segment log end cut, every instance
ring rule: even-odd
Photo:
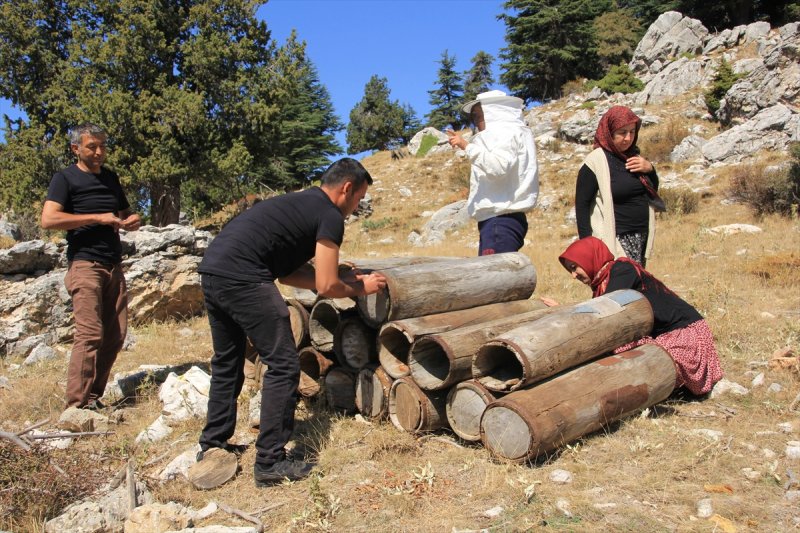
[[[481,422],[481,437],[486,448],[494,455],[511,461],[522,462],[528,458],[529,450],[534,449],[533,442],[534,437],[524,419],[512,409],[502,405],[490,405],[484,413]]]

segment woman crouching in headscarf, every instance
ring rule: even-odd
[[[710,392],[715,384],[723,377],[720,361],[716,351],[712,334],[706,322],[696,309],[678,296],[636,262],[624,257],[616,259],[603,241],[594,237],[586,237],[571,244],[558,259],[574,278],[592,288],[594,297],[616,290],[632,289],[641,293],[650,302],[654,316],[654,323],[651,335],[616,349],[615,354],[643,344],[656,344],[666,350],[675,362],[677,373],[676,388],[683,386],[696,396],[704,395]]]

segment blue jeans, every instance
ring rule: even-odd
[[[487,219],[478,223],[478,227],[480,235],[479,256],[518,251],[524,245],[524,238],[528,230],[527,218],[524,213],[509,213]]]
[[[286,303],[273,283],[258,283],[238,281],[218,276],[202,274],[202,285],[212,338],[214,353],[211,362],[211,377],[207,421],[200,438],[201,449],[222,447],[234,433],[237,417],[237,402],[244,380],[245,345],[248,337],[268,370],[263,376],[259,433],[256,443],[256,462],[267,467],[284,458],[284,448],[290,439],[294,428],[294,416],[298,393],[300,366]]]

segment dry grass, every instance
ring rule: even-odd
[[[154,479],[168,461],[196,443],[203,421],[186,422],[161,444],[134,446],[135,435],[155,418],[160,408],[155,388],[144,388],[110,438],[86,440],[55,460],[80,456],[97,458],[88,470],[103,476],[118,469],[131,456],[160,501],[176,501],[199,509],[213,499],[253,513],[272,507],[260,516],[267,531],[358,531],[435,532],[456,530],[527,531],[720,531],[716,522],[696,517],[696,503],[710,497],[715,513],[732,522],[739,531],[785,531],[800,526],[798,506],[783,497],[787,469],[800,474],[800,464],[783,456],[787,440],[800,440],[800,420],[788,407],[800,388],[800,375],[750,363],[768,361],[775,350],[788,346],[800,352],[800,285],[799,268],[800,228],[797,221],[772,215],[756,219],[744,205],[722,205],[730,177],[724,169],[709,169],[718,173],[709,194],[700,199],[696,211],[658,219],[656,253],[647,267],[703,313],[714,331],[727,378],[749,387],[755,371],[765,373],[766,384],[781,383],[782,392],[769,393],[763,386],[748,394],[692,403],[675,397],[643,414],[612,425],[528,466],[495,462],[482,446],[411,436],[384,422],[371,425],[330,412],[321,401],[299,407],[294,445],[319,463],[313,479],[257,490],[250,475],[255,451],[251,448],[241,459],[242,471],[234,480],[215,490],[199,492],[182,480],[160,485]],[[371,191],[374,203],[373,221],[391,219],[393,223],[365,228],[360,222],[348,226],[343,253],[351,257],[407,255],[475,255],[477,234],[474,224],[461,229],[436,248],[411,248],[406,242],[408,233],[426,223],[422,214],[466,196],[465,165],[448,154],[392,160],[387,152],[364,160],[377,182]],[[570,279],[556,259],[574,236],[574,224],[565,221],[581,156],[562,153],[565,159],[542,167],[542,192],[561,198],[551,210],[531,212],[526,253],[537,267],[537,295],[546,295],[566,303],[589,298],[588,289]],[[44,417],[56,418],[61,410],[66,358],[55,363],[12,371],[7,366],[20,361],[0,361],[0,374],[11,377],[14,388],[0,391],[0,430],[15,430]],[[135,346],[120,355],[115,371],[133,370],[143,363],[207,364],[212,350],[206,321],[202,318],[137,327]],[[41,531],[42,517],[56,513],[56,505],[46,510],[6,510],[0,517],[0,528]],[[716,236],[702,230],[729,222],[758,224],[763,233]],[[238,441],[252,440],[246,419],[249,389],[241,396]],[[575,480],[566,486],[550,482],[549,475],[555,468],[571,471]],[[196,526],[213,524],[246,525],[241,519],[219,513]],[[704,428],[723,432],[718,442],[692,432]],[[793,422],[793,434],[780,432],[777,423]],[[484,511],[502,506],[501,515],[487,519]],[[569,516],[555,506],[560,499],[567,500]],[[744,477],[744,467],[758,472],[755,479]],[[413,195],[405,199],[397,191],[407,187]],[[0,491],[19,491],[19,487],[3,485]],[[147,460],[164,455],[163,459],[146,467]]]

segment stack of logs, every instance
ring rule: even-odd
[[[651,333],[654,316],[647,300],[635,290],[618,291],[572,305],[546,307],[540,300],[531,298],[536,285],[536,272],[528,257],[518,252],[465,259],[422,257],[356,261],[350,265],[366,272],[379,269],[388,279],[385,291],[357,299],[319,299],[310,291],[295,291],[295,297],[287,300],[301,364],[300,394],[308,399],[323,393],[332,409],[373,419],[389,418],[396,427],[414,433],[449,428],[466,441],[482,441],[493,455],[517,462],[533,459],[625,416],[666,399],[675,385],[675,368],[670,356],[658,346],[647,345],[615,355],[606,355],[614,349]]]

